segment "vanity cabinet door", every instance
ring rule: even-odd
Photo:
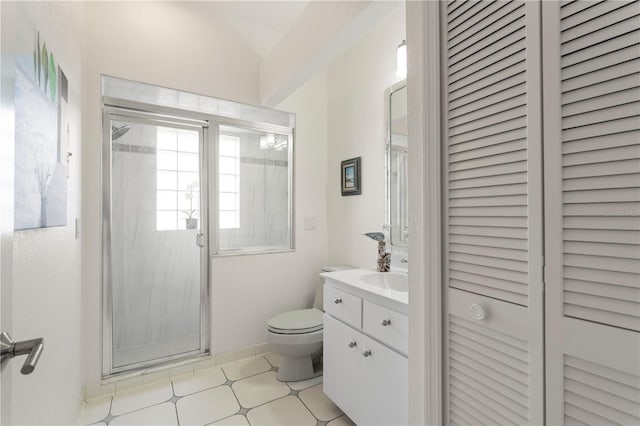
[[[323,390],[357,425],[403,425],[408,423],[408,361],[405,357],[333,318],[325,314],[324,331],[324,377]]]
[[[363,346],[360,351],[361,373],[363,377],[361,385],[364,397],[360,400],[366,403],[367,408],[358,419],[353,419],[357,424],[366,425],[408,425],[408,362],[407,358],[370,338],[363,336]],[[366,351],[370,351],[370,355],[366,357],[362,354]]]
[[[325,314],[324,319],[323,368],[323,391],[331,399],[352,419],[358,423],[358,419],[365,413],[369,405],[367,399],[363,395],[365,388],[363,382],[364,376],[361,370],[363,337],[361,333]]]

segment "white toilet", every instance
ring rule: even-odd
[[[281,381],[297,381],[309,379],[314,376],[314,361],[320,358],[322,353],[323,331],[323,280],[318,286],[314,300],[313,308],[309,309],[296,310],[282,313],[273,317],[267,321],[267,341],[272,351],[280,356],[279,368],[276,378]],[[322,268],[322,272],[329,272],[341,270],[353,269],[352,266],[342,265]]]

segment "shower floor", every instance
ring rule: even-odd
[[[120,367],[147,361],[152,360],[156,360],[175,355],[185,353],[198,351],[200,347],[200,334],[194,334],[192,335],[182,336],[167,340],[154,344],[146,344],[134,347],[118,348],[114,347],[113,354],[113,361],[114,367]]]
[[[222,425],[271,425],[350,426],[354,425],[322,391],[322,375],[317,376],[307,381],[282,383],[275,379],[279,358],[273,353],[229,364],[160,382],[118,392],[112,396],[89,400],[81,407],[76,425],[200,425],[211,424]]]

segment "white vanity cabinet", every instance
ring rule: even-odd
[[[375,301],[368,300],[367,292],[360,292],[355,289],[353,293],[338,282],[326,279],[324,294],[325,315],[324,320],[324,391],[357,425],[406,425],[408,421],[408,362],[407,358],[408,336],[408,320],[407,315],[387,307],[382,298]]]

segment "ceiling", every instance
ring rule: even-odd
[[[273,48],[296,20],[308,4],[310,0],[282,1],[239,1],[208,1],[200,3],[200,7],[209,12],[225,19],[228,23],[247,44],[251,48],[263,59],[267,57]]]

